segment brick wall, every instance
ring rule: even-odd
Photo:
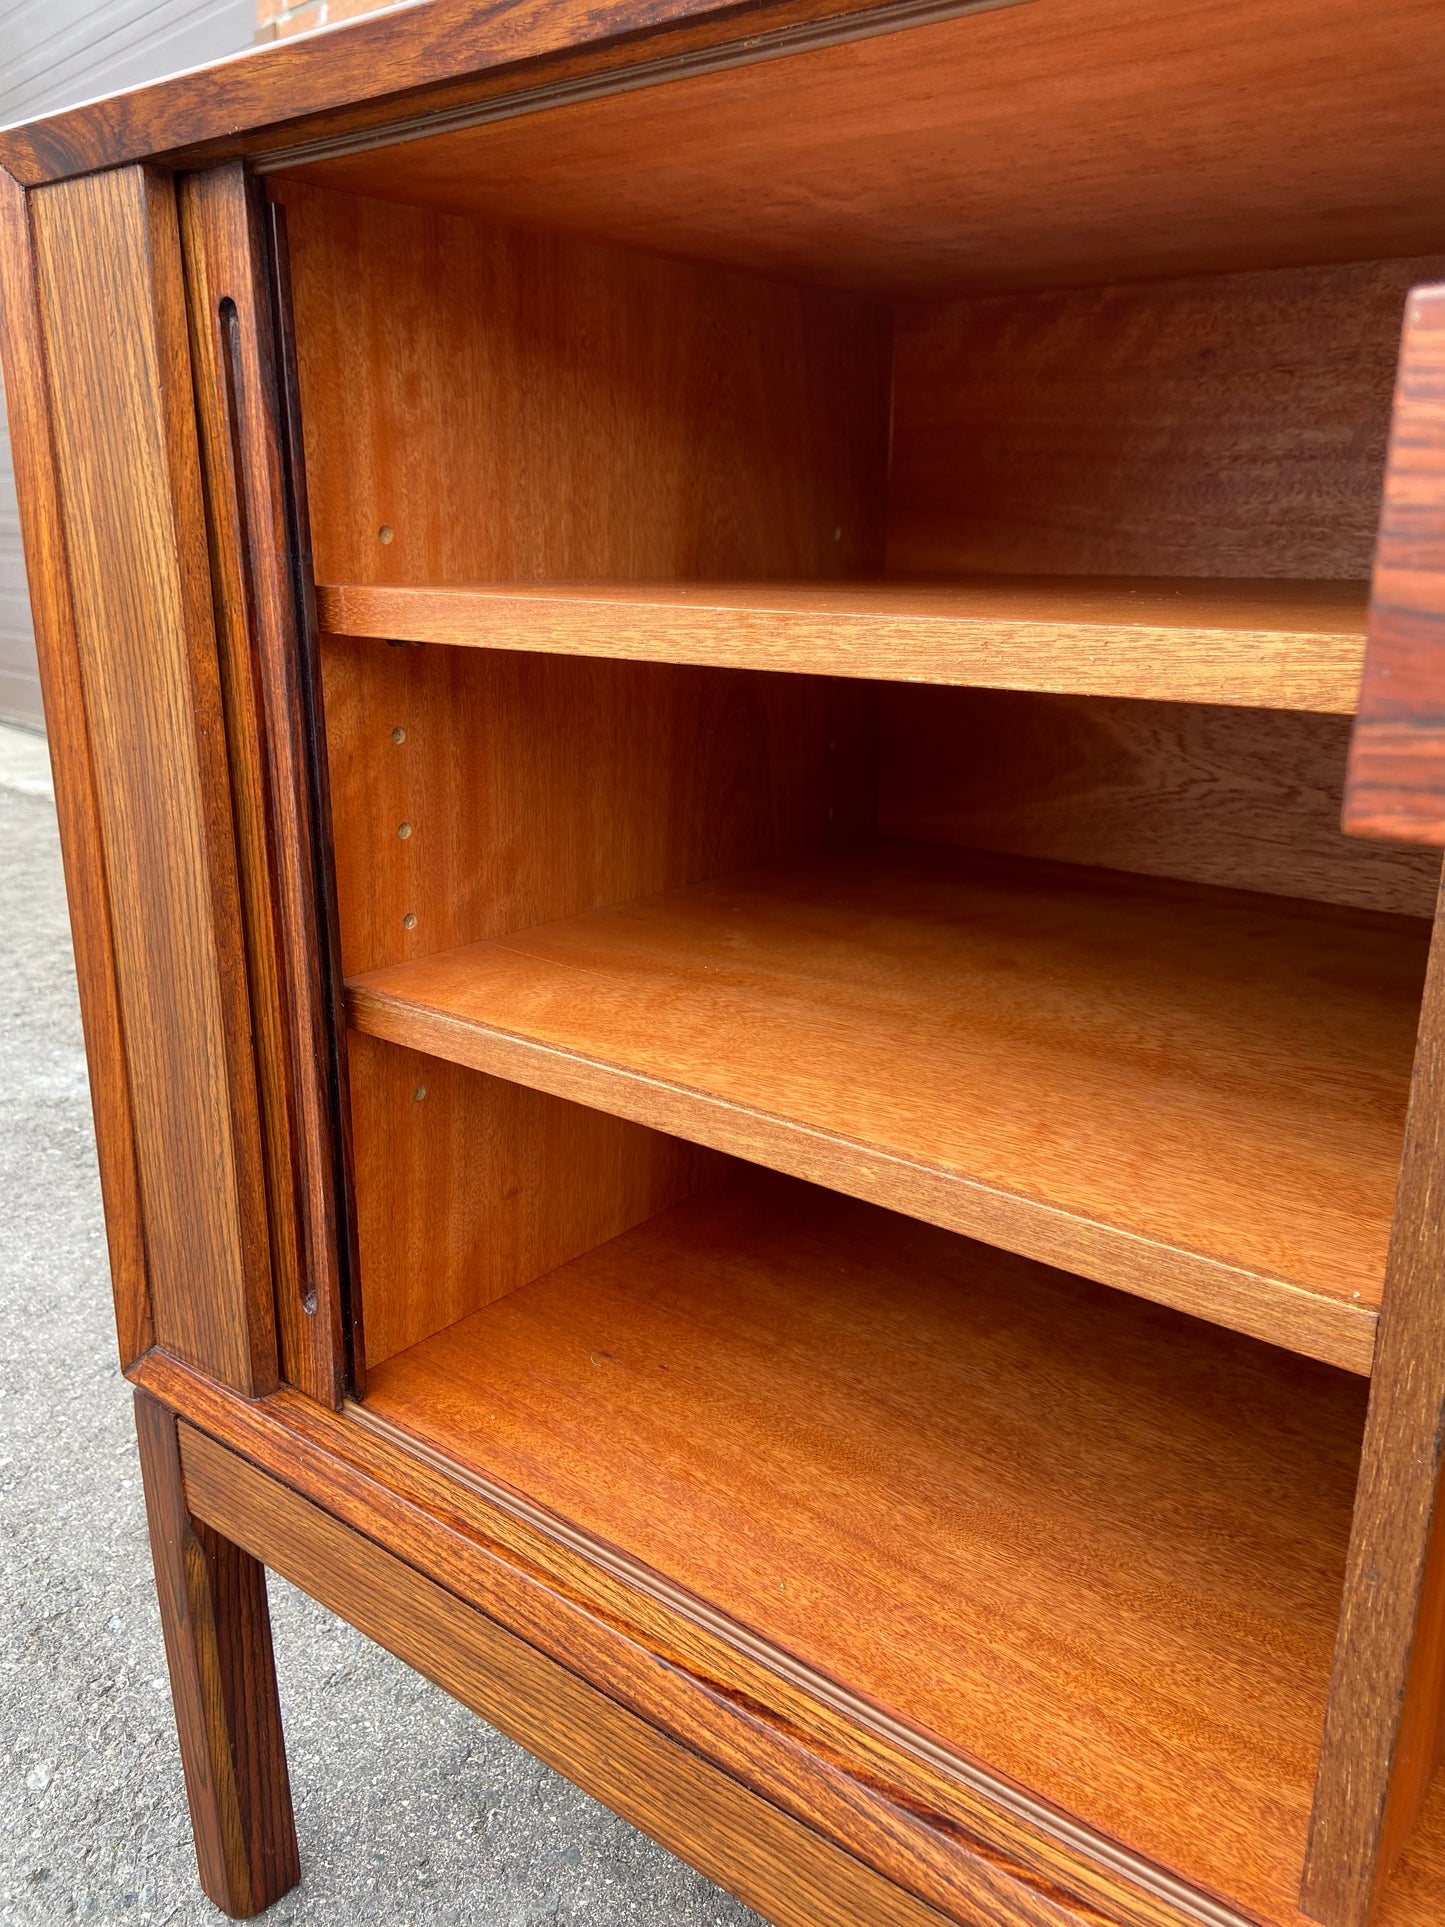
[[[267,41],[308,31],[377,10],[384,5],[395,4],[395,0],[294,0],[258,0],[257,41]]]

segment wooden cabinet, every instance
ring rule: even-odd
[[[1445,1913],[1445,1532],[1435,1530],[1445,1423],[1445,976],[1432,938],[1445,810],[1445,210],[1432,75],[1445,57],[1438,6],[1053,0],[990,7],[465,5],[434,0],[0,135],[0,324],[86,1021],[122,1356],[136,1389],[152,1536],[203,1885],[233,1915],[257,1912],[298,1877],[261,1567],[279,1570],[784,1927],[1436,1927]]]

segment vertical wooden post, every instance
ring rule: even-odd
[[[264,1570],[251,1556],[190,1515],[185,1502],[175,1414],[142,1391],[136,1393],[136,1418],[150,1535],[174,1706],[201,1884],[208,1897],[231,1916],[244,1919],[264,1909],[297,1882],[300,1870],[275,1675]]]
[[[1445,913],[1438,912],[1424,999],[1338,1639],[1301,1892],[1301,1910],[1327,1927],[1365,1927],[1409,1832],[1440,1756],[1445,1688],[1445,1455]]]
[[[288,494],[267,247],[260,203],[242,162],[182,178],[179,199],[214,597],[234,796],[262,1109],[282,1369],[287,1380],[323,1402],[338,1406],[348,1377],[345,1340],[351,1255],[344,1207],[346,1124],[337,1054],[339,984],[332,980],[322,838],[327,835],[324,792],[312,764],[325,749],[317,723],[320,697],[309,589],[307,537]]]

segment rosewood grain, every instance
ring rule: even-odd
[[[275,1332],[262,1153],[236,853],[174,192],[166,176],[131,167],[40,190],[31,201],[70,587],[108,893],[145,1231],[146,1258],[157,1340],[243,1390],[264,1391],[276,1382]]]
[[[1445,951],[1436,924],[1412,1089],[1342,1613],[1301,1902],[1304,1911],[1330,1927],[1364,1927],[1379,1900],[1440,1762],[1445,1702],[1445,1523],[1440,1496],[1445,1460],[1445,1321],[1441,1314],[1441,1279],[1445,1272],[1445,1224],[1440,1207],[1439,1174],[1445,1154]]]
[[[1368,645],[1345,806],[1345,827],[1356,834],[1440,846],[1445,843],[1445,570],[1445,287],[1430,287],[1412,293],[1405,323],[1372,594]]]
[[[135,1409],[141,1467],[173,1701],[202,1887],[215,1904],[234,1918],[247,1918],[265,1909],[298,1881],[300,1872],[273,1659],[264,1571],[255,1559],[212,1525],[194,1517],[184,1485],[176,1415],[144,1392],[136,1392]]]
[[[339,1404],[345,1379],[340,1277],[345,1236],[336,1189],[336,1134],[319,928],[323,915],[314,858],[316,839],[297,591],[288,522],[263,211],[239,164],[182,180],[180,203],[217,622],[257,1045],[282,1370],[290,1383]]]
[[[84,1031],[121,1360],[127,1366],[155,1341],[146,1260],[145,1231],[116,964],[116,941],[107,881],[96,775],[92,761],[57,466],[29,209],[25,195],[9,175],[0,172],[0,356],[3,360],[8,423],[56,794],[81,1013]]]

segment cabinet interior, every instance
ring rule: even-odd
[[[269,184],[286,209],[322,657],[369,1411],[577,1526],[892,1717],[1264,1920],[1294,1924],[1440,857],[1344,838],[1338,824],[1404,296],[1445,266],[1439,217],[1398,209],[1398,258],[1359,260],[1279,232],[1262,200],[1242,251],[1226,258],[1187,209],[1146,243],[1113,202],[1085,269],[1061,212],[1040,216],[1032,254],[985,205],[977,235],[888,226],[904,194],[881,158],[831,253],[807,184],[829,150],[816,100],[789,178],[743,235],[718,194],[664,193],[689,88],[701,146],[765,100],[782,62],[635,95],[659,142],[623,181],[604,168],[616,105],[567,108],[557,146],[582,197],[566,216],[548,186],[547,113],[414,143],[379,199],[375,156],[342,157]],[[1384,1904],[1388,1927],[1426,1927],[1445,1882],[1445,1814],[1428,1805]]]

